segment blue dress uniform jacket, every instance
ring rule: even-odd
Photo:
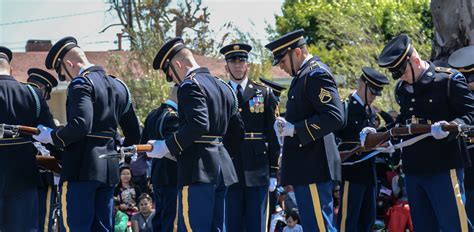
[[[223,177],[226,187],[237,182],[237,176],[228,152],[222,144],[222,137],[227,136],[228,139],[224,138],[224,143],[229,143],[229,147],[239,147],[244,135],[243,124],[237,109],[236,98],[231,88],[223,81],[211,75],[207,68],[201,67],[191,72],[186,77],[178,89],[179,115],[179,130],[169,138],[165,140],[167,146],[171,154],[177,156],[178,166],[178,185],[179,187],[197,183],[208,183],[215,184],[221,172]],[[205,140],[209,141],[210,138],[213,142],[198,142]]]
[[[169,137],[178,130],[179,124],[179,118],[175,108],[169,104],[163,103],[160,107],[152,111],[147,117],[145,121],[145,126],[142,134],[141,143],[145,143],[149,140],[163,140]],[[151,175],[151,179],[153,186],[168,186],[177,187],[177,163],[169,159],[165,158],[163,159],[152,159]]]
[[[244,123],[246,132],[244,141],[240,148],[240,152],[236,154],[231,154],[236,171],[238,175],[240,185],[251,187],[258,186],[267,186],[269,181],[269,177],[276,177],[279,168],[278,161],[280,150],[280,146],[273,128],[275,120],[275,111],[278,104],[278,100],[274,95],[270,88],[249,80],[244,92],[242,101],[243,105],[239,106],[239,110]]]
[[[397,84],[396,94],[400,107],[400,115],[397,119],[398,122],[409,122],[432,123],[443,120],[448,121],[455,121],[459,124],[472,124],[474,120],[474,98],[467,85],[466,82],[452,77],[459,74],[449,69],[436,67],[431,62],[429,68],[424,72],[419,80],[414,84],[415,94],[408,92],[403,81]],[[408,174],[425,174],[454,169],[463,168],[469,166],[469,160],[468,153],[465,142],[461,139],[450,135],[446,138],[441,140],[436,140],[432,137],[426,138],[410,146],[404,148],[402,155],[404,172]]]
[[[343,110],[342,103],[338,94],[336,83],[328,67],[324,64],[315,56],[306,62],[300,69],[297,76],[293,79],[290,87],[288,91],[288,101],[286,107],[285,119],[289,122],[294,124],[296,134],[292,137],[285,137],[284,141],[281,173],[282,185],[304,185],[331,180],[333,171],[330,170],[331,165],[329,165],[324,143],[323,136],[338,130],[343,124]]]
[[[342,140],[342,144],[338,147],[340,151],[352,149],[359,144],[359,132],[365,127],[375,127],[376,114],[372,113],[369,115],[364,106],[361,104],[351,95],[347,101],[347,123],[344,129],[337,133],[337,137]],[[342,165],[342,181],[346,181],[358,183],[367,186],[373,186],[376,184],[375,165],[375,159],[371,157],[371,159],[351,165]],[[371,152],[366,152],[359,155],[354,155],[346,160],[346,162],[355,162]]]
[[[109,185],[117,184],[119,180],[118,159],[100,159],[99,155],[115,152],[115,138],[117,131],[117,126],[120,125],[125,136],[124,146],[139,143],[140,133],[139,123],[132,105],[130,94],[125,84],[119,80],[107,75],[104,69],[99,66],[92,66],[84,71],[81,76],[74,78],[68,86],[68,95],[66,104],[67,118],[67,124],[63,127],[52,131],[51,135],[55,146],[63,149],[61,181],[97,181]]]
[[[21,135],[15,139],[4,134],[4,138],[0,140],[0,194],[3,196],[11,196],[28,189],[35,188],[39,184],[40,180],[38,168],[35,156],[37,152],[32,142],[31,136]],[[16,125],[24,125],[34,127],[41,124],[53,128],[55,127],[52,116],[41,92],[17,81],[13,76],[5,75],[0,75],[0,113],[0,123]]]

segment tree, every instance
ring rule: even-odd
[[[203,7],[201,1],[186,0],[178,2],[177,6],[173,6],[170,0],[112,0],[108,3],[115,9],[125,33],[130,37],[132,50],[140,49],[147,45],[156,44],[154,40],[163,41],[172,37],[183,37],[187,44],[191,44],[191,49],[204,55],[212,52],[212,48],[213,41],[208,40],[211,32],[208,26],[210,13],[208,12],[207,7]]]
[[[212,54],[214,51],[214,40],[209,38],[212,32],[208,27],[209,21],[209,13],[206,7],[202,7],[201,1],[184,0],[180,2],[175,6],[171,4],[171,0],[110,0],[109,3],[115,10],[120,21],[123,31],[130,40],[131,44],[130,53],[119,56],[112,56],[109,60],[109,65],[114,73],[125,80],[132,94],[137,114],[142,122],[150,111],[154,108],[158,107],[167,97],[171,84],[167,83],[163,74],[153,69],[152,64],[154,58],[158,50],[166,40],[177,36],[182,37],[193,52],[200,54]]]
[[[474,5],[474,1],[466,0],[453,1],[433,0],[431,2],[431,10],[435,28],[435,35],[433,39],[433,44],[431,56],[432,60],[446,61],[451,53],[460,48],[470,45],[474,45],[474,14],[473,9]]]
[[[272,38],[300,28],[305,29],[305,34],[311,53],[319,56],[343,82],[340,87],[341,96],[346,97],[350,90],[356,87],[358,78],[361,74],[361,67],[370,66],[386,74],[390,78],[390,74],[385,70],[379,69],[375,61],[386,43],[395,36],[402,33],[408,34],[413,40],[414,45],[423,57],[429,57],[433,32],[433,26],[430,15],[429,0],[379,1],[354,0],[350,1],[317,0],[286,0],[282,7],[283,16],[276,16],[276,28],[269,28]],[[393,81],[392,86],[384,89],[384,95],[378,105],[385,109],[390,108],[397,108],[393,95]]]

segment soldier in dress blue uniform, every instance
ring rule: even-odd
[[[449,66],[456,69],[461,72],[463,76],[458,75],[462,81],[465,77],[465,80],[468,84],[471,91],[474,91],[474,46],[462,47],[464,48],[459,49],[450,55],[448,62]],[[465,168],[464,183],[466,199],[466,204],[465,204],[467,215],[471,222],[473,221],[474,217],[474,168],[472,167],[472,163],[474,159],[474,139],[466,139],[465,141],[468,147],[471,163],[471,167]]]
[[[54,175],[52,171],[40,167],[41,184],[38,190],[38,230],[47,232],[52,231],[54,205],[56,201],[57,192],[54,183]],[[30,68],[28,71],[28,75],[27,84],[28,84],[40,90],[45,100],[49,100],[52,89],[58,85],[58,82],[55,77],[48,72],[37,68]],[[46,149],[49,151],[46,147],[38,148],[38,146],[43,146],[39,143],[35,141],[35,146],[38,150],[38,155],[42,155],[41,149]],[[56,155],[54,150],[51,155]],[[48,147],[49,149],[53,149],[52,147]]]
[[[40,177],[35,155],[37,152],[32,142],[31,136],[23,135],[16,137],[5,133],[0,139],[0,231],[16,232],[31,231],[38,231],[38,186],[40,183]],[[54,128],[53,118],[50,112],[42,93],[37,89],[30,86],[18,82],[11,74],[11,68],[10,63],[13,57],[11,52],[8,48],[0,46],[0,113],[0,123],[19,125],[23,125],[35,127],[41,124]]]
[[[226,63],[225,68],[231,78],[229,84],[236,93],[239,105],[239,111],[245,126],[245,139],[238,153],[230,154],[237,172],[239,182],[229,187],[226,198],[227,222],[227,232],[241,232],[243,229],[248,232],[254,231],[258,232],[266,230],[269,214],[269,209],[268,195],[275,190],[277,183],[278,161],[280,150],[280,146],[273,128],[278,101],[270,88],[249,79],[248,74],[249,67],[248,60],[248,54],[252,48],[249,44],[233,43],[220,48],[220,53],[224,55]]]
[[[155,212],[153,231],[172,232],[175,225],[177,198],[177,162],[166,158],[164,159],[153,159],[151,169],[151,180],[154,190]],[[168,99],[158,108],[149,113],[145,121],[145,126],[142,134],[141,143],[146,143],[150,140],[163,140],[171,136],[178,130],[179,125],[177,93],[178,87],[176,84],[172,89]]]
[[[279,135],[284,137],[283,148],[283,154],[281,164],[281,179],[282,185],[293,185],[300,214],[302,227],[306,231],[336,231],[333,222],[333,202],[332,198],[333,180],[338,178],[340,166],[340,158],[334,141],[334,137],[331,133],[340,129],[343,124],[343,108],[334,78],[328,67],[320,61],[319,57],[310,55],[303,35],[305,31],[301,29],[289,33],[265,46],[273,53],[274,59],[273,64],[277,65],[293,77],[288,93],[288,101],[286,107],[285,118],[277,118],[275,128]]]
[[[78,47],[76,39],[72,37],[66,37],[57,42],[50,50],[46,58],[45,64],[47,68],[56,70],[60,80],[67,80],[71,82],[68,87],[66,108],[67,116],[67,125],[58,129],[52,129],[45,126],[39,126],[41,133],[34,138],[44,144],[53,144],[56,148],[64,150],[62,157],[61,190],[61,223],[64,231],[111,231],[113,227],[112,219],[113,205],[113,191],[115,186],[119,181],[118,160],[110,159],[99,159],[100,154],[115,152],[115,138],[117,134],[117,128],[119,124],[125,136],[124,146],[139,143],[140,133],[139,123],[132,105],[130,92],[123,82],[108,75],[102,67],[91,64],[82,50]]]
[[[153,151],[147,153],[150,158],[162,158],[168,153],[177,157],[178,180],[178,231],[224,231],[224,200],[227,187],[237,182],[237,176],[227,149],[231,149],[231,153],[239,148],[244,135],[243,123],[240,117],[236,96],[230,87],[222,80],[211,75],[208,69],[197,64],[190,50],[186,48],[181,38],[174,38],[163,45],[157,54],[153,63],[153,68],[163,70],[168,81],[173,81],[179,85],[178,98],[179,130],[164,140],[149,141],[153,146]]]
[[[338,216],[338,228],[340,232],[349,231],[373,231],[373,227],[376,217],[376,181],[375,158],[370,159],[350,165],[342,165],[341,205]],[[369,67],[362,67],[362,74],[358,80],[358,86],[357,90],[353,92],[345,103],[347,118],[347,122],[344,129],[335,134],[342,142],[339,146],[339,150],[350,150],[359,144],[359,132],[365,127],[375,127],[376,121],[376,114],[370,106],[376,97],[382,95],[383,86],[389,84],[388,80],[384,75]],[[354,155],[345,161],[350,163],[359,160],[371,152],[365,152],[359,155]]]
[[[411,214],[415,231],[472,231],[471,224],[467,218],[464,203],[464,173],[463,169],[469,165],[468,153],[464,141],[455,133],[444,132],[441,128],[442,124],[472,124],[474,115],[474,99],[465,81],[461,81],[455,76],[463,74],[446,68],[437,67],[432,63],[421,59],[407,35],[399,35],[391,40],[384,48],[378,59],[379,66],[389,70],[395,80],[400,79],[396,88],[396,96],[401,109],[397,122],[405,124],[417,123],[422,124],[432,124],[431,136],[419,141],[412,145],[403,148],[402,159],[406,180],[405,180]],[[361,145],[365,140],[365,135],[374,129],[364,129],[361,133]],[[403,139],[408,139],[415,136],[407,136]]]

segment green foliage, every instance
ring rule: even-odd
[[[391,77],[386,70],[379,69],[376,63],[376,59],[386,43],[393,37],[402,33],[408,34],[412,39],[415,47],[423,58],[429,58],[433,33],[433,25],[431,16],[429,0],[388,0],[384,1],[380,0],[365,1],[361,0],[344,1],[326,0],[286,0],[282,7],[283,16],[276,16],[276,26],[267,30],[271,33],[270,38],[301,28],[305,29],[308,43],[311,53],[320,56],[321,60],[327,64],[336,75],[344,77],[345,82],[341,86],[341,97],[347,97],[346,92],[357,87],[357,79],[361,73],[361,68],[365,66],[371,66]],[[393,95],[394,80],[392,85],[384,90],[384,95],[378,105],[385,109],[396,108]]]
[[[271,53],[263,46],[265,45],[261,39],[257,38],[252,30],[245,32],[231,23],[225,23],[222,28],[228,32],[222,37],[221,41],[217,46],[217,50],[226,45],[232,43],[245,43],[251,45],[252,49],[249,55],[250,68],[248,73],[248,77],[253,80],[257,82],[260,77],[270,77],[271,75],[272,62],[271,61]],[[216,57],[222,57],[220,54]]]
[[[164,80],[166,79],[163,73],[152,68],[152,64],[150,58],[152,52],[143,51],[141,52],[135,51],[126,56],[116,54],[109,57],[108,66],[111,71],[118,74],[121,79],[125,80],[126,83],[131,92],[133,104],[140,122],[143,122],[150,111],[160,106],[162,102],[166,99],[170,91],[172,85]]]

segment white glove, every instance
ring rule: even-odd
[[[41,133],[37,135],[33,135],[33,138],[39,142],[43,143],[44,144],[53,144],[52,138],[51,137],[51,133],[52,129],[48,127],[42,126],[44,125],[40,125],[36,128],[38,128],[40,132]]]
[[[169,153],[169,150],[166,145],[164,140],[150,140],[146,143],[154,145],[152,151],[148,152],[146,152],[148,157],[153,158],[157,158],[161,159],[162,158],[168,153]]]
[[[269,181],[269,192],[274,192],[276,188],[277,184],[277,178],[270,178]]]
[[[33,144],[38,151],[42,156],[50,156],[50,151],[45,148],[40,142],[33,142]]]
[[[442,125],[448,125],[450,124],[446,121],[441,121],[434,123],[431,127],[431,135],[436,139],[442,139],[446,138],[449,134],[449,132],[445,131],[442,130]]]
[[[375,128],[371,127],[367,127],[363,128],[359,134],[360,143],[363,148],[365,145],[366,138],[368,134],[376,133],[377,132]]]
[[[286,120],[285,119],[281,117],[277,117],[274,123],[273,127],[275,132],[277,136],[281,136],[281,134],[286,123]]]
[[[274,129],[277,135],[282,137],[287,136],[293,137],[294,133],[294,125],[283,118],[281,117],[277,117],[274,124]]]

